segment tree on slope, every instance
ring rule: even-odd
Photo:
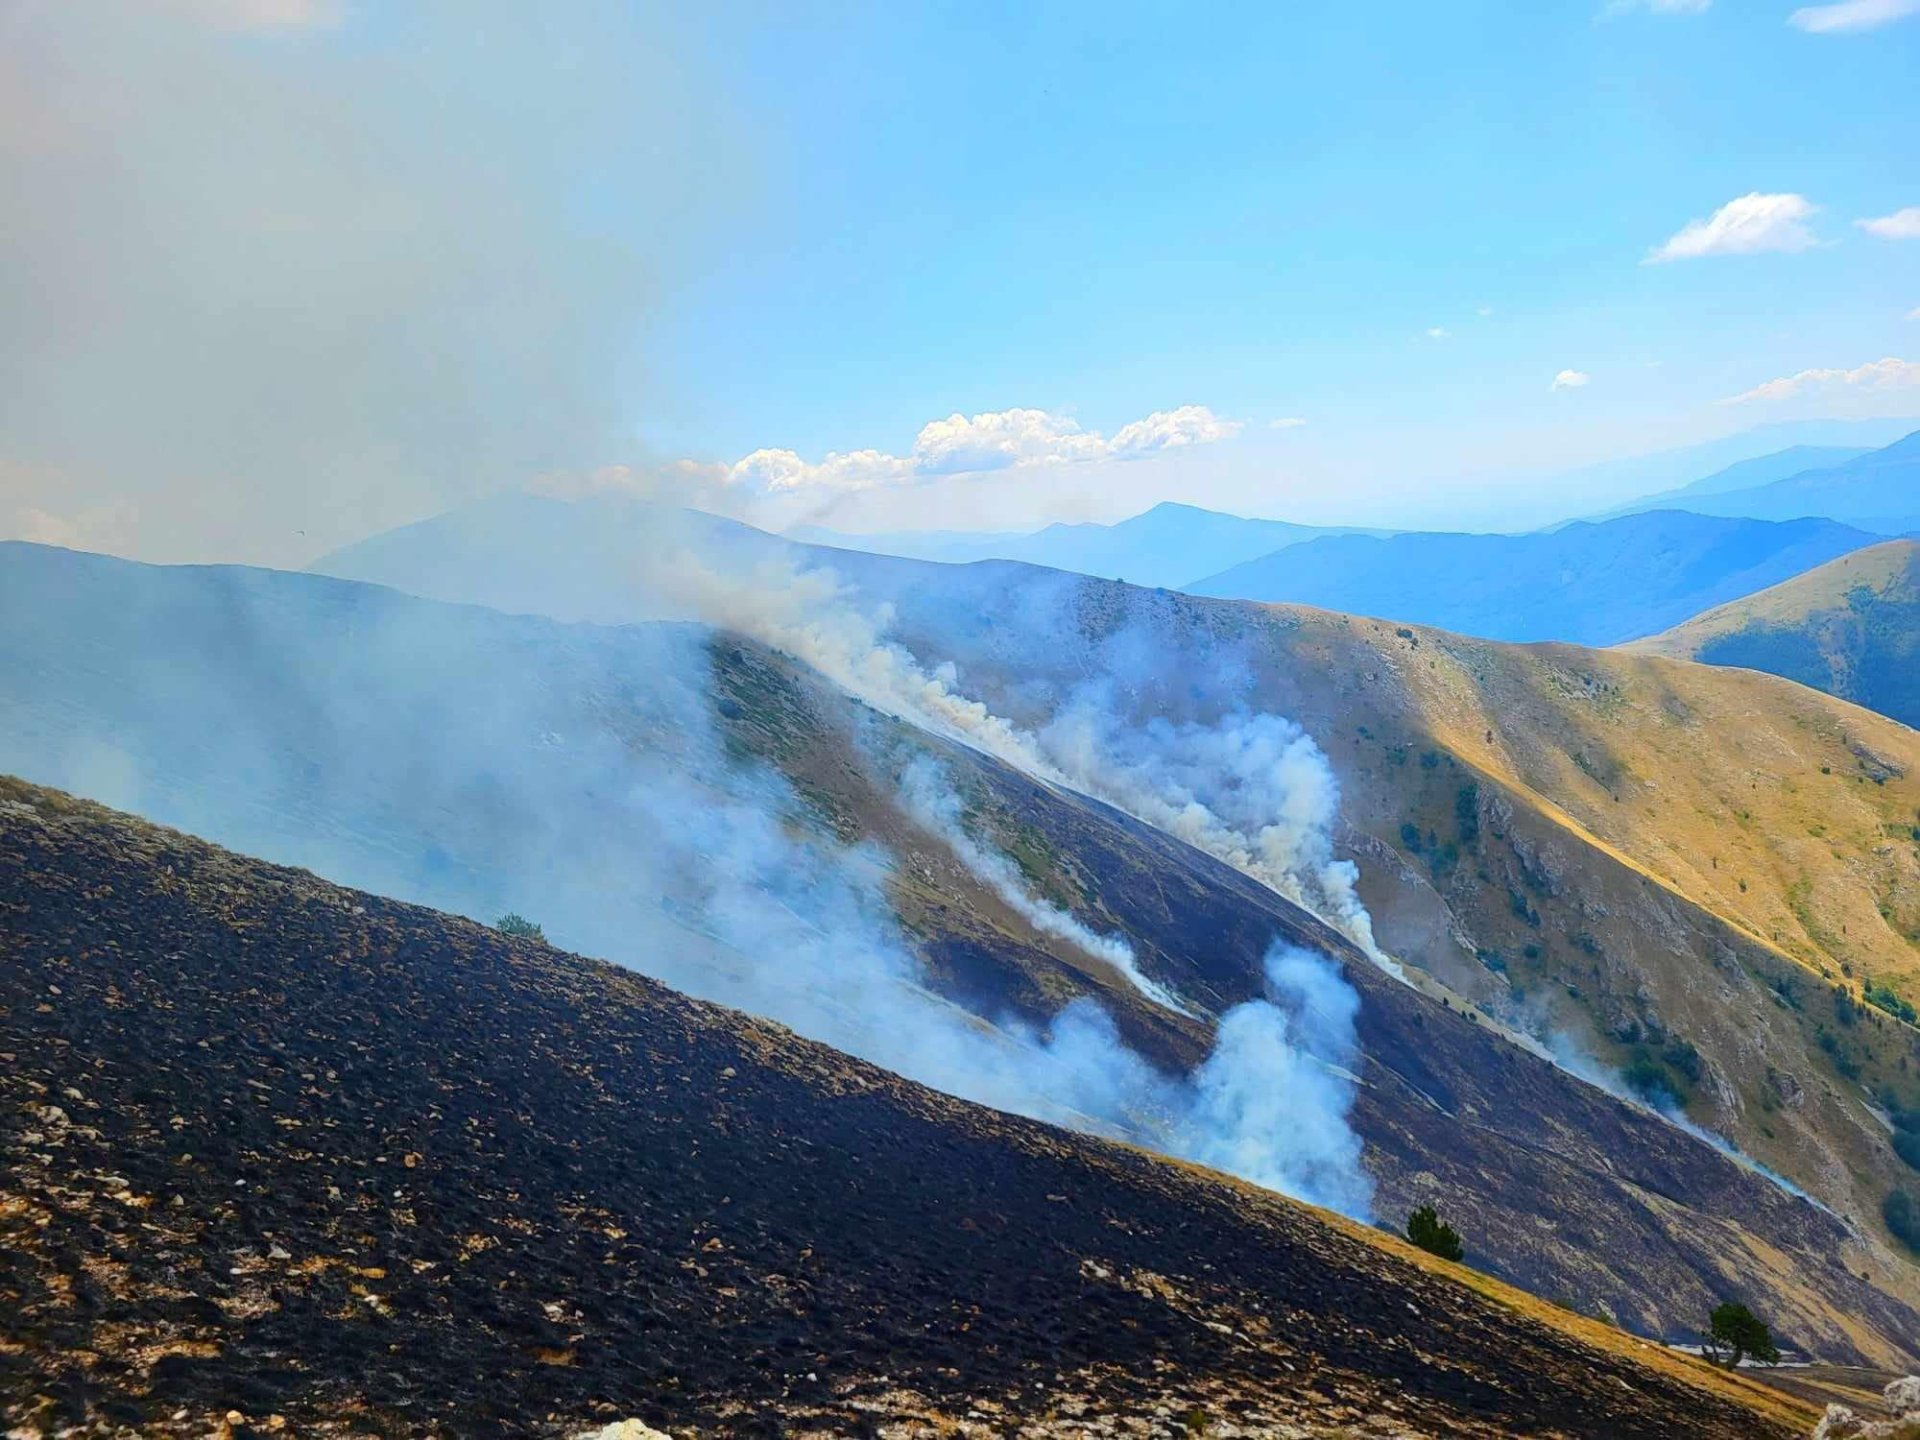
[[[1737,1368],[1744,1358],[1750,1357],[1768,1364],[1778,1363],[1780,1354],[1771,1337],[1770,1328],[1756,1317],[1745,1304],[1726,1301],[1711,1311],[1706,1347],[1709,1357],[1731,1369]]]
[[[1425,1205],[1411,1212],[1407,1224],[1407,1238],[1420,1248],[1447,1260],[1458,1262],[1463,1258],[1464,1250],[1460,1235],[1451,1226],[1440,1220],[1433,1205]]]

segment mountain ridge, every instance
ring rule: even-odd
[[[1384,538],[1338,537],[1317,539],[1185,587],[1193,595],[1300,604],[1441,628],[1494,640],[1615,644],[1661,630],[1709,605],[1732,599],[1874,541],[1871,533],[1819,518],[1776,523],[1662,510],[1520,535],[1400,534]],[[1636,577],[1632,587],[1617,584],[1620,573]]]

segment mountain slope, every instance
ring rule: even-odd
[[[1677,511],[1663,511],[1525,535],[1402,534],[1382,539],[1347,537],[1322,539],[1240,566],[1185,588],[1194,594],[1308,605],[1439,627],[1492,639],[1608,645],[1656,632],[1710,605],[1738,597],[1871,542],[1870,534],[1828,521],[1806,520],[1783,524],[1701,517]]]
[[[943,1098],[761,1022],[685,999],[638,976],[230,854],[46,792],[5,781],[0,823],[0,1039],[8,1049],[0,1159],[5,1416],[16,1424],[202,1435],[232,1408],[255,1426],[303,1433],[561,1433],[626,1413],[699,1434],[947,1432],[968,1412],[1027,1434],[1085,1435],[1152,1408],[1226,1435],[1355,1425],[1381,1435],[1787,1436],[1804,1432],[1812,1412],[1777,1394],[1561,1315],[1296,1205],[1201,1172]]]
[[[1855,552],[1744,599],[1717,607],[1668,631],[1626,647],[1637,652],[1766,671],[1833,694],[1920,728],[1920,542],[1892,541]]]
[[[1920,431],[1891,444],[1834,466],[1819,468],[1757,486],[1686,498],[1682,507],[1697,513],[1774,520],[1820,516],[1886,536],[1920,530]]]
[[[1391,981],[1342,936],[1242,873],[1100,803],[866,710],[762,647],[659,626],[598,628],[440,605],[318,577],[220,569],[163,569],[30,547],[0,551],[0,658],[19,681],[0,708],[0,764],[82,787],[296,863],[482,917],[513,908],[543,920],[556,939],[867,1045],[863,1030],[837,1030],[834,1006],[739,981],[760,954],[801,975],[805,955],[723,929],[698,908],[708,874],[742,862],[734,814],[706,798],[662,808],[657,799],[700,781],[682,698],[715,719],[726,754],[777,770],[791,790],[779,823],[877,869],[926,989],[1006,1033],[1049,1029],[1076,996],[1099,1001],[1134,1054],[1176,1076],[1203,1061],[1226,1012],[1263,994],[1262,957],[1276,938],[1334,959],[1357,995],[1351,1124],[1383,1216],[1437,1201],[1468,1233],[1476,1265],[1644,1333],[1686,1336],[1727,1292],[1756,1298],[1787,1342],[1830,1357],[1900,1364],[1919,1325],[1915,1274],[1863,1235],[1677,1130],[1509,1045],[1478,1011]],[[1008,904],[902,801],[897,770],[918,754],[948,770],[974,840],[1016,860],[1033,886],[1094,931],[1127,939],[1139,971],[1183,996],[1192,1014],[1170,1010]],[[1743,978],[1733,1000],[1673,1022],[1739,1085],[1764,1085],[1766,1063],[1807,1076],[1811,1041],[1755,1000],[1771,993]],[[1851,1205],[1853,1166],[1886,1181],[1889,1154],[1812,1081],[1769,1158]],[[1006,566],[1096,606],[1127,599],[1193,617],[1251,612]],[[1715,945],[1756,970],[1772,962],[1707,917],[1687,915],[1657,949]],[[1415,874],[1369,851],[1363,863],[1404,898],[1376,909],[1397,936],[1403,907],[1437,901]],[[814,985],[848,986],[864,935],[855,915],[835,913],[838,936]],[[1079,668],[1092,611],[1042,626],[1050,661]],[[1898,1039],[1865,1023],[1858,1044],[1871,1081],[1891,1072]],[[1217,670],[1206,648],[1176,633],[1168,642],[1196,680]],[[1577,853],[1553,861],[1586,893],[1614,884]],[[1001,585],[1001,604],[1047,619],[1040,597]],[[942,580],[991,573],[877,565],[876,570]],[[820,879],[787,849],[765,875]],[[691,657],[704,677],[698,695],[677,696]],[[696,862],[684,875],[657,857],[678,845]],[[1455,978],[1495,980],[1469,953]],[[928,601],[903,590],[896,597],[911,623]],[[1540,899],[1552,936],[1567,902]],[[1608,901],[1632,927],[1637,893]],[[963,620],[991,613],[947,603],[936,613]],[[726,821],[721,834],[697,829],[710,810]],[[1612,947],[1614,925],[1583,919]],[[1479,922],[1460,899],[1457,928]]]
[[[1913,731],[1771,677],[1561,646],[1517,647],[1295,607],[1198,600],[1001,563],[943,566],[791,547],[787,564],[830,566],[843,592],[839,608],[886,617],[892,642],[931,666],[952,665],[953,686],[1011,725],[1073,741],[1084,715],[1115,712],[1126,733],[1265,714],[1296,721],[1330,760],[1339,785],[1334,855],[1359,867],[1359,891],[1388,950],[1549,1044],[1583,1052],[1615,1086],[1675,1097],[1688,1113],[1872,1231],[1888,1194],[1917,1181],[1891,1149],[1885,1104],[1920,1110],[1915,1032],[1868,1003],[1868,983],[1887,1006],[1920,1002],[1920,754]],[[596,588],[572,548],[501,577],[512,539],[498,536],[431,578],[447,598],[487,599],[504,585],[564,606]],[[599,587],[602,616],[617,615],[638,559],[633,555]],[[1889,1259],[1888,1284],[1911,1284],[1912,1267]],[[406,557],[394,555],[385,576],[408,585]]]

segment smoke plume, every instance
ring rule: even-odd
[[[1142,973],[1132,947],[1118,935],[1097,933],[1067,911],[1031,894],[1013,861],[968,835],[962,823],[962,804],[941,767],[923,755],[904,767],[899,788],[910,814],[947,844],[969,871],[1040,932],[1067,941],[1087,955],[1119,972],[1136,990],[1155,1003],[1191,1017],[1194,1013],[1175,993]]]

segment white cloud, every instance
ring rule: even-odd
[[[850,493],[910,479],[914,473],[913,461],[870,449],[846,453],[830,452],[819,463],[809,463],[792,450],[764,448],[753,452],[729,467],[728,482],[773,494],[808,488],[823,488]]]
[[[982,413],[969,417],[957,413],[925,425],[914,442],[912,467],[925,474],[973,473],[1032,465],[1098,458],[1105,445],[1099,436],[1084,431],[1074,420],[1039,409],[1026,408]]]
[[[1791,13],[1788,23],[1809,33],[1840,33],[1873,29],[1920,12],[1920,0],[1842,0],[1836,3],[1804,7]]]
[[[1753,192],[1728,202],[1707,218],[1693,220],[1646,257],[1645,264],[1708,256],[1801,251],[1819,243],[1806,223],[1818,209],[1798,193],[1769,194]]]
[[[1550,390],[1557,391],[1582,388],[1590,383],[1591,377],[1588,373],[1569,368],[1557,373],[1551,383]]]
[[[1920,321],[1920,307],[1915,307],[1912,311],[1908,312],[1906,318],[1915,321]]]
[[[1435,326],[1427,329],[1424,333],[1427,338],[1434,340],[1443,340],[1451,337],[1451,332],[1443,327]]]
[[[1491,317],[1494,313],[1493,307],[1484,305],[1476,308],[1476,315],[1481,318],[1486,318]]]
[[[1268,429],[1283,430],[1298,428],[1308,424],[1304,417],[1291,416],[1276,418],[1268,422]]]
[[[1205,406],[1189,405],[1152,414],[1122,427],[1113,437],[1109,449],[1114,456],[1124,458],[1148,454],[1163,450],[1217,442],[1232,437],[1241,429],[1240,422],[1222,419]]]
[[[1883,239],[1899,240],[1920,239],[1920,206],[1910,206],[1883,217],[1858,219],[1854,222],[1857,227]]]
[[[726,468],[727,483],[773,494],[809,489],[855,492],[932,477],[1137,458],[1168,450],[1218,442],[1236,435],[1243,424],[1218,416],[1204,405],[1188,405],[1154,413],[1121,427],[1109,438],[1085,429],[1068,417],[1033,408],[955,415],[923,425],[909,454],[900,456],[873,449],[830,453],[818,462],[809,462],[791,449],[760,449]]]
[[[1771,380],[1722,402],[1728,404],[1769,403],[1787,400],[1811,393],[1869,390],[1884,391],[1910,389],[1920,390],[1920,363],[1889,357],[1852,368],[1818,368]]]

